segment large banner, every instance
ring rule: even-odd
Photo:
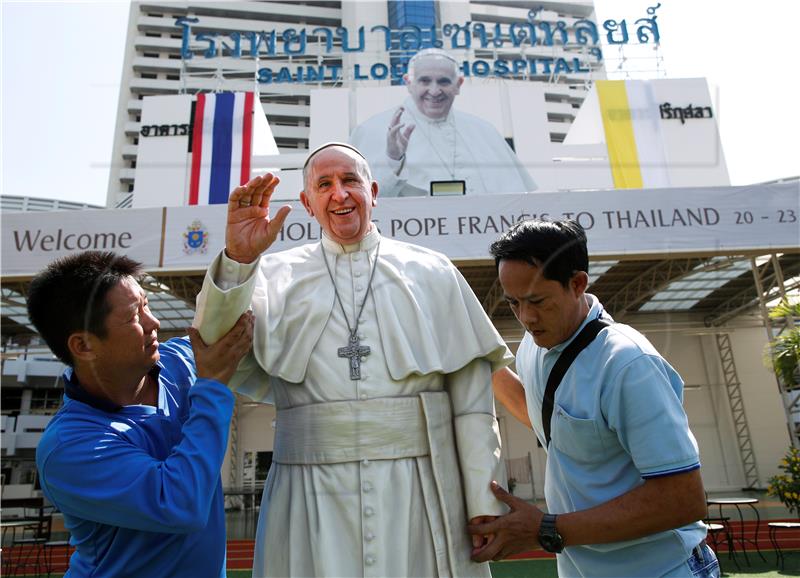
[[[458,198],[433,198],[422,204],[413,199],[379,198],[372,219],[384,236],[421,245],[444,253],[454,261],[489,259],[487,246],[517,222],[531,218],[575,218],[586,230],[591,258],[673,257],[683,255],[787,252],[800,250],[800,187],[795,183],[738,187],[722,187],[527,194],[503,194]],[[224,246],[226,206],[198,206],[161,209],[39,213],[7,213],[2,215],[2,235],[3,275],[32,275],[54,258],[81,249],[108,249],[126,253],[143,262],[149,271],[202,271]],[[272,250],[280,250],[321,239],[319,226],[296,201]]]
[[[598,81],[590,88],[580,109],[574,108],[559,88],[542,83],[515,81],[488,84],[466,83],[445,57],[423,57],[409,68],[420,78],[407,77],[403,86],[311,90],[311,149],[327,141],[348,141],[364,153],[385,196],[415,197],[622,188],[671,188],[689,186],[725,186],[730,185],[713,106],[705,79],[669,79],[646,81]],[[564,104],[551,102],[557,95]]]
[[[159,267],[162,242],[162,208],[146,209],[95,210],[77,211],[29,212],[2,212],[2,273],[4,277],[33,275],[57,258],[87,250],[112,251],[125,254],[143,263],[148,270]]]

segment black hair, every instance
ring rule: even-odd
[[[490,253],[495,259],[495,263],[498,268],[501,260],[519,260],[541,268],[544,278],[559,282],[566,288],[576,271],[588,272],[588,256],[587,241],[584,229],[574,220],[550,220],[532,219],[517,223],[490,246]]]
[[[27,307],[30,320],[55,355],[66,364],[74,365],[68,347],[69,335],[79,331],[86,331],[101,338],[106,336],[105,320],[110,310],[106,297],[109,291],[127,277],[137,278],[143,273],[142,264],[127,257],[110,252],[89,251],[57,259],[32,280],[27,297]]]

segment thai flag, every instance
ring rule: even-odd
[[[192,153],[189,198],[189,205],[227,203],[230,192],[250,179],[254,93],[202,93],[198,94],[193,113]]]

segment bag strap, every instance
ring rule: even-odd
[[[596,318],[585,325],[580,332],[561,353],[553,367],[548,377],[542,405],[542,421],[546,443],[547,448],[551,438],[551,422],[554,404],[555,394],[565,374],[579,353],[589,345],[603,328],[610,326],[611,322]]]

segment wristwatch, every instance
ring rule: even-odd
[[[540,544],[545,551],[556,553],[561,553],[564,547],[564,542],[562,537],[558,532],[556,528],[556,520],[557,516],[553,514],[544,514],[540,526],[538,536],[538,540]]]

